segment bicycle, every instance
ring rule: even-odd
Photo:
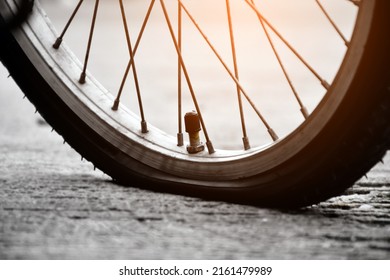
[[[385,0],[345,0],[343,4],[357,14],[350,40],[345,36],[326,8],[324,1],[301,1],[300,8],[314,4],[328,25],[329,32],[334,32],[346,47],[341,64],[330,83],[313,67],[264,13],[262,1],[246,0],[213,1],[212,15],[219,20],[224,14],[224,36],[219,27],[214,31],[218,36],[209,37],[204,26],[208,23],[213,26],[200,1],[168,0],[134,1],[130,4],[120,0],[117,19],[121,21],[127,55],[117,93],[112,94],[99,83],[88,70],[100,5],[100,0],[90,1],[92,17],[87,34],[87,45],[83,63],[78,59],[66,44],[66,39],[75,19],[86,1],[78,0],[61,32],[57,32],[37,0],[27,21],[17,28],[1,30],[1,60],[22,90],[44,118],[75,150],[118,183],[159,191],[239,203],[276,207],[295,207],[311,205],[341,193],[363,175],[383,157],[388,147],[390,132],[389,111],[390,69],[390,34],[386,29],[389,24],[390,3]],[[244,84],[246,77],[254,72],[250,63],[248,70],[241,66],[239,54],[245,54],[245,47],[239,48],[246,27],[256,25],[269,49],[265,59],[272,58],[289,92],[290,100],[286,105],[274,104],[280,115],[289,107],[301,116],[301,120],[280,133],[273,126],[272,113],[259,104],[274,101],[267,95],[254,97]],[[146,80],[153,69],[160,75],[170,75],[175,68],[174,78],[160,80],[175,84],[177,100],[173,123],[177,132],[175,136],[151,125],[147,120],[144,105]],[[237,122],[228,121],[224,128],[238,124],[240,147],[217,148],[211,138],[220,131],[210,133],[208,121],[219,117],[209,117],[210,112],[219,110],[230,102],[231,95],[235,98]],[[213,99],[214,95],[200,95],[198,88],[214,88],[209,72],[205,73],[210,59],[195,59],[189,52],[201,57],[203,51],[197,46],[189,51],[191,43],[204,45],[230,82],[229,91],[222,85],[219,91],[232,93],[223,95],[224,106],[214,106],[206,112],[202,107]],[[300,64],[304,66],[324,93],[307,107],[277,43],[282,43]],[[158,49],[171,54],[168,64],[171,70],[157,71],[155,66],[143,68],[142,55],[148,56],[148,49],[142,48],[143,37],[148,28],[165,28],[165,41],[158,42]],[[14,0],[0,1],[0,18],[5,26],[6,19],[17,12],[19,2]],[[123,105],[122,96],[130,77],[132,77],[134,102],[132,111]],[[139,12],[138,31],[129,24],[129,5]],[[213,40],[220,37],[226,38],[227,48],[220,48]],[[190,31],[198,34],[199,41],[185,42]],[[255,117],[257,124],[253,130],[248,117]],[[254,51],[249,60],[262,61]],[[165,25],[157,24],[152,18],[159,18]],[[223,135],[220,141],[222,147],[227,136]],[[264,45],[260,45],[261,53],[266,53]],[[189,141],[185,141],[185,131],[189,134]],[[282,90],[273,90],[274,97]],[[143,80],[139,74],[146,71]],[[207,64],[196,68],[200,62]],[[250,138],[250,132],[257,137]]]

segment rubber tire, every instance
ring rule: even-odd
[[[43,117],[76,151],[114,179],[118,183],[146,189],[238,203],[285,208],[307,206],[327,199],[341,193],[372,168],[386,154],[390,141],[390,34],[387,29],[390,24],[390,0],[377,0],[369,39],[365,49],[364,56],[351,86],[348,92],[336,113],[317,137],[294,157],[266,174],[260,174],[239,181],[241,186],[247,184],[247,187],[217,187],[193,184],[179,178],[176,180],[165,174],[158,177],[148,177],[144,173],[137,172],[138,168],[146,170],[150,168],[130,158],[92,129],[58,98],[57,94],[37,71],[9,31],[3,29],[0,33],[0,52],[1,60],[19,86]],[[261,186],[252,182],[263,182]],[[228,182],[231,186],[235,182]]]

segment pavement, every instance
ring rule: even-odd
[[[7,71],[1,66],[0,71],[0,259],[390,259],[390,156],[385,156],[384,163],[377,166],[343,195],[311,207],[295,211],[282,211],[252,207],[151,192],[117,185],[87,162],[81,161],[80,156],[67,145],[41,118],[20,91],[11,78],[7,78]]]

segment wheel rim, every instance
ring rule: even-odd
[[[57,37],[48,21],[44,20],[44,15],[41,9],[37,8],[28,25],[24,27],[24,33],[16,36],[21,42],[26,40],[25,33],[31,43],[48,65],[37,62],[37,67],[48,81],[53,74],[62,83],[53,85],[55,91],[72,107],[75,100],[81,100],[88,108],[88,114],[83,109],[77,108],[73,109],[80,115],[88,120],[88,115],[97,115],[102,122],[110,124],[111,129],[96,123],[92,116],[89,125],[92,127],[116,146],[132,157],[149,166],[168,173],[187,178],[206,180],[229,180],[252,176],[267,171],[291,158],[317,135],[326,124],[338,106],[347,90],[362,54],[362,47],[367,38],[374,1],[363,1],[359,10],[359,15],[354,36],[344,62],[329,90],[325,97],[312,113],[310,118],[287,136],[268,145],[244,151],[218,151],[213,154],[204,153],[190,156],[185,149],[175,146],[175,136],[169,136],[155,128],[149,126],[149,132],[145,134],[140,133],[139,118],[125,108],[115,112],[111,110],[113,98],[92,76],[88,75],[86,84],[80,85],[77,81],[83,66],[65,45],[55,51],[51,46]],[[54,70],[52,74],[47,73],[47,65]]]

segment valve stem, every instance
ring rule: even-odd
[[[200,122],[198,113],[194,111],[187,113],[186,114],[184,118],[185,120],[185,129],[186,131],[189,135],[189,139],[190,143],[187,147],[187,149],[188,153],[193,154],[198,153],[204,150],[205,148],[204,144],[200,141],[200,137],[199,133],[201,130]]]

